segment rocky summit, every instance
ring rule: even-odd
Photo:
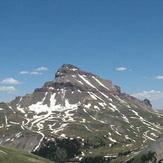
[[[137,99],[125,93],[121,93],[120,87],[113,85],[111,80],[102,79],[94,74],[83,71],[73,65],[65,64],[56,72],[55,79],[49,82],[46,82],[42,88],[38,88],[31,94],[22,97],[18,97],[9,103],[0,103],[0,144],[26,150],[55,161],[93,162],[127,162],[132,161],[135,156],[158,137],[163,132],[163,114],[152,108],[150,101],[146,99],[143,101]]]

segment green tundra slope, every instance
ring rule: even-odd
[[[53,162],[49,160],[35,155],[23,150],[19,150],[14,148],[4,147],[6,146],[0,146],[0,163],[51,163]]]

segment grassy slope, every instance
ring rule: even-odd
[[[18,150],[16,149],[3,146],[0,146],[0,163],[33,163],[31,162],[39,163],[51,163],[53,162],[46,159],[39,157],[35,155],[34,155],[22,150]]]

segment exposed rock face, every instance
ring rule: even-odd
[[[148,152],[152,153],[155,153],[154,156],[156,159],[156,163],[158,163],[162,161],[163,161],[163,134],[159,136],[154,143],[153,143],[142,153],[150,153]]]
[[[57,138],[67,139],[65,138],[76,139],[80,139],[81,143],[81,155],[74,157],[72,161],[78,161],[84,157],[93,155],[95,156],[100,153],[100,157],[113,158],[117,162],[124,161],[127,159],[125,155],[126,154],[131,157],[137,152],[156,139],[156,138],[163,130],[161,126],[163,126],[162,114],[155,112],[150,103],[149,100],[142,101],[120,91],[120,87],[113,85],[111,80],[105,80],[93,74],[83,71],[73,65],[65,64],[57,71],[54,81],[46,82],[42,88],[37,88],[34,92],[23,97],[18,97],[9,103],[0,103],[0,128],[1,144],[7,145],[28,150],[28,151],[37,150],[40,148],[45,139],[49,139],[53,140]],[[22,142],[26,141],[27,146]]]
[[[112,82],[109,80],[100,79],[98,76],[82,71],[74,66],[68,64],[64,64],[57,72],[53,81],[45,83],[43,87],[42,88],[38,88],[34,91],[33,95],[28,95],[21,100],[20,105],[24,107],[28,107],[29,105],[34,104],[43,99],[44,99],[46,92],[47,94],[43,104],[48,104],[46,105],[50,106],[50,94],[55,93],[56,93],[57,104],[62,104],[60,105],[65,106],[65,100],[62,99],[69,99],[69,103],[72,104],[80,102],[82,102],[85,97],[89,96],[88,92],[93,92],[99,96],[101,96],[101,92],[108,94],[112,93],[116,94],[120,94],[120,87],[112,85]],[[63,92],[60,91],[64,91],[64,98],[63,96]]]
[[[147,106],[152,108],[152,105],[148,99],[146,99],[143,101],[146,106],[147,104]]]
[[[138,155],[131,159],[129,162],[133,162],[133,163],[137,161],[138,162],[137,160],[139,160],[140,163],[142,162],[143,163],[145,162],[150,163],[161,163],[163,160],[163,134],[161,134],[156,140],[155,142],[154,142],[150,145]]]
[[[93,73],[87,73],[89,72],[82,71],[78,68],[72,65],[68,64],[64,64],[57,72],[55,76],[55,78],[69,75],[73,75],[77,74],[84,75],[93,76],[97,76],[92,74]]]

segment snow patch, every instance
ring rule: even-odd
[[[82,125],[89,131],[92,132],[86,125]]]
[[[64,128],[70,123],[64,123],[66,124],[62,124],[59,128],[55,129],[52,133],[57,134],[59,132],[64,130]]]
[[[94,120],[102,123],[106,123],[106,122],[99,120],[94,117],[90,115],[90,117]]]
[[[93,107],[98,110],[99,112],[100,110],[100,108],[96,105]]]
[[[89,94],[92,98],[92,99],[97,100],[96,96],[92,93],[90,92],[88,92]]]
[[[43,140],[45,136],[44,134],[39,131],[39,132],[36,133],[40,133],[38,134],[42,135],[42,137],[39,142],[39,143],[35,148],[33,151],[35,152],[40,146],[42,141],[43,141]]]
[[[11,106],[7,105],[9,108],[10,109],[15,113],[16,113]]]
[[[0,151],[1,153],[6,154],[7,154],[7,153],[1,150]]]
[[[77,71],[79,69],[74,68],[70,70],[74,71]]]
[[[8,124],[8,120],[6,115],[5,117],[5,122],[7,126]]]
[[[9,123],[14,124],[21,124],[16,122],[11,121],[9,121]]]
[[[80,81],[78,80],[76,81],[82,85],[85,85]]]
[[[110,89],[108,88],[103,84],[96,78],[93,76],[91,77],[96,80],[100,85],[110,91]]]
[[[90,102],[89,104],[83,106],[89,109],[91,106]]]
[[[110,141],[113,141],[111,142],[115,143],[118,142],[114,139],[110,137],[108,137]]]
[[[63,138],[67,138],[65,134],[61,134],[60,137]]]

